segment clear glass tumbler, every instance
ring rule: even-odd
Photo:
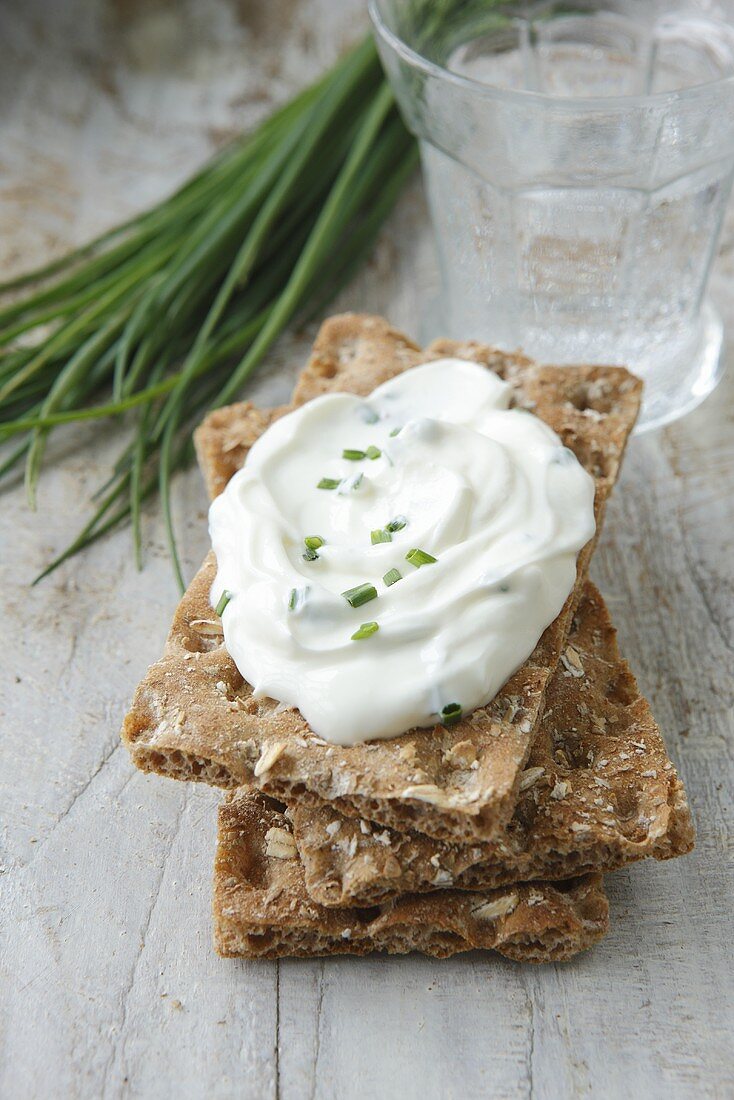
[[[581,0],[512,4],[480,0],[370,0],[380,54],[407,123],[418,138],[441,267],[442,299],[431,311],[433,327],[456,337],[481,339],[525,352],[546,363],[598,362],[626,364],[646,380],[642,428],[663,425],[695,407],[719,381],[723,325],[705,295],[734,173],[734,1]]]

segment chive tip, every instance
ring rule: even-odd
[[[216,606],[215,610],[215,614],[220,617],[222,616],[224,610],[232,598],[232,594],[228,589],[224,589]]]

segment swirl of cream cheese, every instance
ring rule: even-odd
[[[338,745],[394,737],[413,727],[436,725],[446,707],[468,712],[488,702],[532,652],[544,630],[559,613],[575,582],[577,553],[595,533],[593,480],[550,428],[530,412],[509,409],[511,389],[488,369],[466,361],[447,358],[410,369],[380,386],[366,399],[344,392],[318,397],[275,422],[252,447],[242,468],[210,507],[210,531],[218,566],[211,596],[215,607],[224,592],[230,598],[222,613],[225,647],[256,695],[297,707],[317,735]],[[362,585],[372,585],[377,596],[354,608],[343,593]],[[401,578],[388,585],[383,578],[394,569]],[[364,623],[376,624],[356,639],[352,637]],[[345,450],[365,457],[343,458]]]

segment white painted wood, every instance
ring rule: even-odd
[[[730,376],[714,398],[686,421],[659,435],[634,441],[593,570],[612,606],[624,647],[655,707],[689,788],[700,833],[696,854],[670,865],[646,865],[610,876],[613,934],[595,952],[565,967],[522,968],[478,954],[438,963],[419,958],[236,963],[216,959],[210,943],[209,895],[217,794],[137,774],[118,745],[118,726],[136,681],[160,648],[176,597],[155,509],[148,511],[149,549],[144,573],[132,569],[127,532],[109,538],[32,591],[26,582],[77,531],[91,487],[108,471],[121,435],[85,430],[85,449],[71,449],[81,430],[58,434],[36,517],[28,513],[19,490],[2,497],[0,512],[3,658],[0,662],[0,822],[1,828],[0,1095],[7,1098],[76,1097],[417,1098],[734,1097],[731,844],[734,611],[734,382]],[[228,135],[259,116],[324,66],[364,20],[362,0],[96,0],[7,0],[0,10],[0,270],[19,270],[56,253],[166,193]],[[420,299],[432,286],[433,268],[422,197],[417,186],[402,201],[371,262],[338,304],[381,311],[410,331],[417,332]],[[187,567],[192,571],[205,549],[205,494],[194,470],[179,480],[177,500]],[[284,340],[249,391],[265,402],[285,398],[313,330]],[[734,334],[734,236],[729,228],[715,278],[716,295]]]

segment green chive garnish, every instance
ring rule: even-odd
[[[293,588],[290,593],[288,604],[289,611],[296,611],[305,602],[309,589],[309,585],[302,588]]]
[[[304,538],[304,543],[306,547],[313,550],[317,550],[324,545],[324,540],[319,536],[309,536]]]
[[[340,484],[340,479],[336,479],[324,477],[319,482],[317,485],[317,489],[330,490],[334,490],[338,488]]]
[[[366,455],[368,459],[375,460],[380,458],[382,453],[380,449],[373,445],[369,445],[366,451]]]
[[[389,433],[390,437],[394,437],[398,435],[402,429],[402,427],[396,427]]]
[[[438,560],[428,553],[418,548],[414,548],[409,550],[405,557],[408,562],[418,568],[426,564],[434,563]]]
[[[402,579],[402,575],[396,568],[392,568],[383,576],[383,580],[386,586],[390,586]]]
[[[371,543],[374,545],[382,543],[388,543],[392,541],[391,533],[384,529],[371,530]]]
[[[360,640],[368,637],[375,633],[379,630],[379,624],[376,622],[369,622],[361,625],[357,631],[351,636],[351,640]]]
[[[316,550],[311,548],[307,548],[302,556],[305,561],[311,561],[318,560],[319,556]]]
[[[403,529],[407,524],[407,519],[404,515],[399,515],[386,524],[386,530],[393,533]]]
[[[441,710],[442,721],[444,725],[449,726],[458,723],[462,716],[462,706],[458,703],[449,703]]]
[[[366,458],[366,452],[362,450],[352,449],[344,449],[342,452],[342,458],[351,461],[359,461]]]
[[[232,598],[232,594],[229,590],[225,589],[220,597],[215,609],[215,614],[221,617],[224,610]]]
[[[342,595],[354,609],[377,597],[377,589],[370,583],[365,582],[349,590],[342,592]]]

